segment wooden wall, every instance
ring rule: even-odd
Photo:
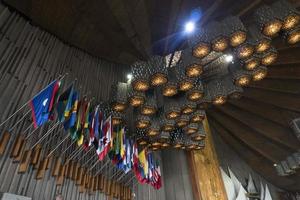
[[[2,122],[13,113],[38,92],[53,80],[61,75],[68,74],[64,80],[64,88],[77,78],[76,86],[80,91],[81,96],[86,94],[96,102],[108,99],[111,85],[114,82],[123,80],[128,69],[127,66],[118,65],[101,60],[90,55],[78,49],[65,44],[54,36],[29,23],[26,19],[1,4],[0,5],[0,120]],[[30,136],[31,128],[27,129],[31,123],[30,118],[30,114],[26,116],[24,120],[12,129],[14,125],[30,109],[27,105],[23,110],[13,117],[5,125],[0,127],[0,139],[3,135],[5,131],[9,129],[10,139],[5,152],[0,157],[0,192],[8,192],[31,197],[35,200],[46,200],[53,199],[57,193],[61,193],[65,200],[72,199],[106,199],[106,196],[98,191],[91,195],[88,193],[80,193],[78,188],[71,179],[65,179],[62,185],[57,186],[55,178],[51,174],[50,169],[45,170],[44,178],[40,179],[36,179],[37,170],[32,164],[25,173],[18,173],[20,159],[24,154],[25,150],[29,150],[47,131],[50,125],[37,130]],[[62,127],[58,126],[51,134],[39,143],[46,147],[42,151],[41,157],[45,156],[50,149],[52,149],[66,136],[63,131],[59,131]],[[11,158],[11,149],[16,137],[21,135],[24,137],[28,137],[23,149],[18,153],[18,157]],[[90,167],[98,159],[95,157],[89,157],[82,152],[73,160],[82,163],[86,163],[86,167]],[[64,148],[71,147],[65,154],[61,155],[63,148],[59,148],[59,152],[54,153],[55,156],[64,156],[65,160],[76,148],[76,144],[72,145],[71,140],[67,139],[62,145]],[[94,172],[103,166],[103,162],[100,162],[93,168]],[[127,181],[131,178],[131,174],[124,176],[123,180]],[[88,162],[88,158],[92,159]],[[115,171],[114,168],[111,173]]]

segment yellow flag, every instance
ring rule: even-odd
[[[146,152],[144,148],[139,154],[138,157],[141,164],[143,168],[145,175],[149,174],[148,173],[148,162],[146,158]]]
[[[77,141],[77,145],[80,146],[83,144],[83,137],[84,139],[83,134],[80,134],[80,136],[78,140]]]
[[[125,156],[125,148],[123,139],[125,134],[125,132],[124,128],[121,129],[120,140],[120,154],[122,158]]]

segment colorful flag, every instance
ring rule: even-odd
[[[102,132],[103,130],[103,137],[99,140],[101,140],[101,144],[97,150],[98,157],[100,161],[104,159],[104,158],[107,154],[110,149],[111,145],[110,147],[112,136],[112,129],[111,116],[108,118],[107,118],[103,125]]]
[[[73,83],[67,90],[60,95],[58,101],[57,106],[58,118],[60,122],[62,122],[70,116],[73,103],[72,105],[72,103],[74,88]]]
[[[69,129],[75,125],[76,121],[77,114],[78,110],[79,96],[77,91],[74,91],[72,97],[71,106],[72,104],[71,113],[68,118],[67,117],[64,123],[64,128],[65,130]]]
[[[34,129],[42,125],[48,121],[50,116],[50,113],[52,110],[55,96],[59,88],[59,81],[55,80],[44,89],[40,92],[31,100],[30,104],[32,112],[32,116],[34,125]]]

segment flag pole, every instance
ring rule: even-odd
[[[0,127],[1,127],[13,117],[19,112],[29,103],[30,103],[30,101],[35,97],[33,97],[30,99],[24,104],[16,111],[12,114],[5,120],[2,122],[1,121]],[[60,81],[64,79],[68,74],[69,73],[65,73],[62,77],[60,74],[59,81]],[[44,91],[47,87],[46,87],[40,91],[37,95]]]
[[[31,148],[32,151],[36,145],[42,141],[56,128],[60,123],[61,122],[58,122],[50,128],[46,133],[46,134],[43,135]],[[61,129],[63,128],[62,126]]]
[[[30,110],[28,110],[21,118],[21,119],[18,120],[9,130],[10,133],[23,119],[32,111]]]
[[[68,160],[65,162],[67,163],[74,158],[83,150],[83,148],[79,148],[78,150],[75,151],[76,153],[75,154],[71,156],[71,158],[68,158]],[[77,152],[76,151],[77,151]]]
[[[104,165],[97,171],[99,172],[96,172],[96,177],[101,171],[102,173],[103,168],[107,166],[106,165],[110,162],[109,158]]]
[[[131,180],[134,180],[132,179],[136,176],[133,175],[132,176],[129,180],[129,181],[126,182],[125,185],[126,186],[130,184]]]
[[[94,164],[89,170],[90,171],[98,164],[100,160],[98,159]]]
[[[69,134],[61,141],[60,142],[57,146],[56,144],[56,147],[52,150],[51,151],[47,156],[48,157],[50,157],[60,146],[69,136]]]

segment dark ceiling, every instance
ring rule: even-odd
[[[250,15],[255,7],[263,3],[271,3],[271,0],[264,1],[258,0],[132,0],[128,1],[118,0],[108,0],[104,1],[96,0],[45,0],[41,1],[33,0],[3,0],[9,5],[17,9],[36,24],[56,35],[65,42],[80,48],[98,57],[115,62],[129,64],[138,59],[145,59],[154,54],[168,54],[180,45],[176,39],[181,29],[180,25],[187,19],[193,9],[201,7],[203,15],[199,23],[204,24],[211,20],[219,19],[230,14],[239,15],[245,23],[251,21]],[[276,174],[273,164],[285,159],[292,153],[300,149],[300,141],[296,139],[289,127],[289,121],[300,116],[300,45],[288,47],[278,40],[275,45],[279,50],[279,57],[277,63],[269,67],[269,72],[267,78],[246,88],[244,95],[240,100],[230,101],[224,106],[210,108],[207,112],[211,126],[250,166],[275,185],[288,190],[300,190],[300,173],[282,178]],[[300,0],[289,0],[299,8]]]
[[[241,15],[246,21],[251,10],[262,2],[261,0],[132,0],[128,1],[118,0],[41,0],[2,0],[8,5],[14,7],[30,19],[34,23],[54,34],[64,41],[68,43],[84,50],[95,56],[118,63],[129,64],[138,59],[146,59],[153,54],[167,54],[179,47],[182,39],[180,32],[185,21],[189,18],[192,11],[196,8],[201,8],[202,12],[201,24],[205,23],[210,20],[219,19],[230,14]],[[269,3],[271,0],[263,1]],[[300,0],[290,0],[295,2]]]

